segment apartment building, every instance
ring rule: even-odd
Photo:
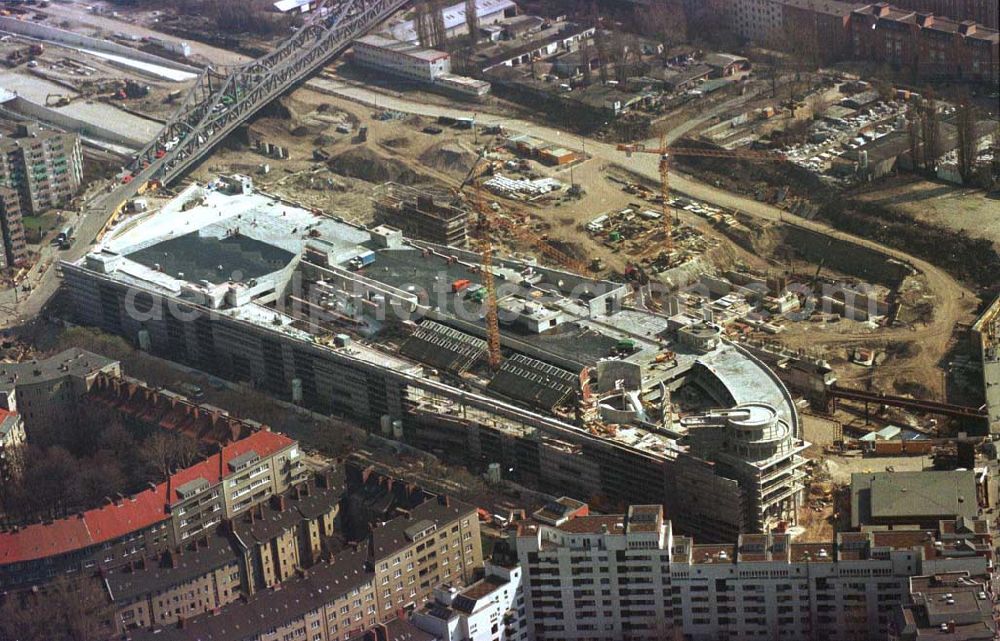
[[[268,590],[238,601],[220,609],[184,620],[184,624],[129,631],[128,638],[134,641],[188,641],[201,638],[216,641],[273,641],[277,639],[299,639],[311,641],[348,641],[361,632],[384,621],[375,607],[375,583],[367,546],[359,545],[356,549],[348,548],[341,552],[330,562],[323,562],[283,583],[279,590]]]
[[[17,363],[0,363],[0,407],[20,414],[24,420],[26,432],[30,435],[33,429],[57,426],[66,430],[76,424],[80,404],[100,374],[121,375],[120,362],[77,348],[72,348],[46,359],[33,359]]]
[[[298,575],[301,570],[318,564],[336,536],[335,523],[343,493],[342,470],[338,468],[320,471],[313,478],[295,485],[288,491],[250,508],[237,517],[183,545],[133,560],[128,565],[104,571],[105,586],[114,609],[114,626],[117,633],[137,628],[168,625],[224,606],[245,595],[249,596],[276,586]]]
[[[209,532],[225,518],[230,519],[239,513],[302,480],[306,473],[297,443],[283,435],[262,430],[222,448],[219,453],[174,474],[165,482],[132,496],[109,498],[106,505],[69,517],[0,532],[0,586],[7,588],[40,583],[58,576],[95,568],[113,568],[170,548],[183,545]]]
[[[400,609],[416,607],[432,597],[434,589],[442,584],[464,585],[472,581],[476,569],[482,567],[483,559],[476,508],[443,495],[425,500],[409,510],[399,509],[402,515],[372,529],[369,541],[373,557],[377,560],[374,567],[379,611],[385,613]]]
[[[0,253],[0,268],[12,268],[24,265],[28,258],[25,234],[22,219],[21,200],[17,191],[10,187],[0,185],[0,233],[2,237],[3,249]]]
[[[973,0],[914,0],[895,3],[862,3],[831,0],[735,0],[725,14],[729,28],[747,40],[783,48],[794,54],[816,56],[823,62],[852,58],[911,68],[923,79],[962,80],[994,83],[998,77],[998,44],[1000,40],[995,24],[997,2],[989,0],[981,6]]]
[[[222,607],[239,599],[242,592],[240,557],[229,538],[219,533],[201,538],[194,546],[167,550],[153,557],[135,561],[124,568],[106,573],[104,584],[114,609],[115,633],[122,633],[130,629],[172,624],[180,620]]]
[[[322,557],[329,541],[337,534],[335,523],[340,511],[340,502],[344,493],[342,470],[321,472],[312,482],[298,483],[286,493],[272,497],[270,501],[257,504],[238,517],[228,522],[228,527],[233,533],[242,557],[245,570],[244,590],[251,594],[274,586],[292,577],[299,568],[313,566]]]
[[[912,576],[953,571],[981,577],[992,570],[992,537],[985,521],[967,523],[956,529],[955,522],[942,522],[937,533],[920,530],[844,532],[828,543],[798,543],[788,534],[742,534],[735,544],[699,545],[689,538],[675,535],[660,506],[632,506],[626,515],[585,515],[568,518],[559,506],[550,506],[535,515],[535,521],[521,524],[515,539],[518,560],[524,571],[528,623],[538,641],[559,639],[592,640],[684,639],[692,641],[762,639],[865,641],[887,633],[894,610],[906,601]]]
[[[737,0],[728,9],[726,15],[729,27],[742,37],[760,43],[779,41],[783,34],[783,17],[781,3],[775,0]]]
[[[484,578],[462,590],[446,584],[434,590],[434,599],[411,615],[411,621],[416,627],[431,634],[440,641],[493,641],[500,639],[507,641],[526,641],[530,636],[526,618],[526,607],[521,581],[522,571],[518,565],[508,567],[487,562],[484,569]]]
[[[970,577],[967,573],[945,573],[936,575],[914,577],[910,579],[909,597],[906,603],[897,610],[895,620],[888,637],[889,641],[930,641],[937,639],[956,641],[996,641],[1000,632],[1000,618],[995,613],[995,598],[989,582]]]
[[[959,21],[973,21],[991,29],[1000,29],[1000,4],[993,0],[897,0],[893,3],[900,8],[943,16]]]
[[[76,133],[65,133],[42,128],[34,124],[20,125],[13,136],[0,139],[0,184],[11,188],[18,192],[22,209],[25,213],[38,214],[52,208],[66,205],[79,190],[83,177],[83,163],[80,139]]]
[[[21,474],[23,467],[23,450],[26,439],[23,421],[19,414],[0,408],[0,483],[5,483]]]
[[[846,59],[851,56],[851,44],[850,17],[853,10],[862,7],[863,3],[829,0],[780,0],[779,10],[781,13],[783,34],[795,34],[789,48],[803,55],[814,57],[817,62],[827,63]]]
[[[900,9],[887,3],[877,3],[851,12],[852,57],[914,69],[922,78],[996,82],[1000,74],[1000,33],[971,21],[960,22],[928,13],[920,13]]]
[[[360,475],[348,468],[343,503],[353,498],[377,511],[379,506],[392,508],[395,517],[370,523],[368,537],[351,543],[344,531],[337,530],[340,551],[329,559],[305,564],[307,537],[300,536],[309,528],[299,528],[298,565],[289,550],[274,554],[274,545],[291,545],[277,521],[267,527],[274,531],[267,549],[245,545],[242,526],[234,525],[236,558],[240,558],[241,594],[246,597],[214,611],[205,606],[211,602],[190,585],[207,586],[217,575],[231,570],[228,557],[204,562],[205,572],[158,593],[142,594],[143,602],[160,599],[197,604],[178,628],[183,613],[167,613],[166,617],[152,622],[153,630],[128,630],[132,640],[210,638],[214,641],[267,641],[302,638],[317,641],[351,641],[364,631],[381,630],[404,609],[419,609],[441,583],[460,586],[470,583],[483,562],[476,508],[444,496],[431,495],[417,488],[368,471]],[[277,581],[270,585],[254,581],[255,568],[270,562]],[[295,498],[294,490],[283,497],[303,515],[307,497]],[[353,484],[351,478],[364,477],[363,486]],[[124,607],[117,607],[123,629]],[[390,505],[410,501],[408,509]],[[211,555],[207,547],[193,553]],[[248,549],[254,558],[243,562]],[[342,526],[345,514],[336,519]],[[507,589],[510,598],[513,586]]]
[[[287,490],[293,485],[304,480],[308,473],[296,442],[281,434],[263,431],[222,448],[219,454],[198,465],[173,475],[167,483],[168,508],[172,529],[171,540],[178,544],[218,524],[224,519],[230,519],[251,507]]]

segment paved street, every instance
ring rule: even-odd
[[[9,289],[0,292],[0,327],[5,327],[36,316],[56,291],[60,282],[55,267],[59,260],[75,260],[81,257],[89,250],[94,240],[106,221],[102,209],[92,208],[86,211],[72,215],[67,223],[74,225],[77,240],[69,250],[62,250],[46,244],[41,247],[41,258],[31,269],[22,283],[30,285],[31,289],[30,293]],[[97,202],[103,203],[106,195],[98,198]]]

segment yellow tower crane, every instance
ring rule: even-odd
[[[673,225],[669,209],[669,182],[670,160],[671,156],[683,156],[717,158],[728,158],[755,161],[785,161],[784,154],[769,152],[761,152],[750,150],[730,150],[667,146],[663,137],[659,147],[648,147],[643,143],[617,145],[617,150],[625,152],[628,158],[634,153],[656,154],[660,156],[659,167],[661,194],[661,214],[663,221],[665,236],[665,250],[669,253],[673,247],[672,237]]]
[[[494,277],[492,269],[493,261],[492,228],[487,228],[481,236],[479,243],[483,284],[486,290],[486,309],[485,316],[489,366],[494,371],[498,370],[502,363],[501,345],[497,305],[498,303]],[[484,223],[491,219],[482,197],[480,180],[475,180],[474,207]]]

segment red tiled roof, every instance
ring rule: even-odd
[[[77,517],[73,517],[46,524],[32,525],[17,532],[0,535],[0,563],[9,563],[45,557],[90,545],[92,541],[84,519]]]
[[[45,524],[30,525],[15,532],[0,533],[0,564],[17,563],[70,552],[117,539],[132,532],[144,529],[169,518],[165,508],[167,502],[167,483],[162,483],[154,489],[147,490],[117,503],[90,510],[80,515]],[[198,478],[204,478],[214,485],[221,481],[220,470],[228,474],[226,466],[230,460],[252,450],[263,459],[293,444],[293,440],[281,434],[268,431],[260,431],[223,448],[222,454],[216,454],[195,465],[175,473],[171,479],[172,495],[170,503],[177,502],[176,488]]]

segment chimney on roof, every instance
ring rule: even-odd
[[[959,24],[959,33],[966,36],[974,34],[976,32],[977,24],[973,21],[964,21]]]
[[[447,494],[443,494],[438,496],[438,503],[445,507],[450,507],[450,498]]]
[[[932,26],[934,22],[934,15],[931,13],[917,13],[916,18],[917,24],[923,28],[927,28]]]
[[[286,507],[286,500],[284,495],[276,495],[271,497],[272,507],[279,512],[284,512]]]
[[[224,445],[220,444],[219,451],[219,476],[220,480],[225,478],[224,469]]]
[[[166,483],[166,493],[164,511],[166,514],[170,514],[170,510],[172,495],[172,474],[168,473]]]
[[[872,8],[874,16],[882,17],[887,16],[890,10],[890,6],[889,3],[883,2],[874,4]]]
[[[186,619],[183,615],[178,618],[177,627],[180,629],[184,629],[186,626]]]

